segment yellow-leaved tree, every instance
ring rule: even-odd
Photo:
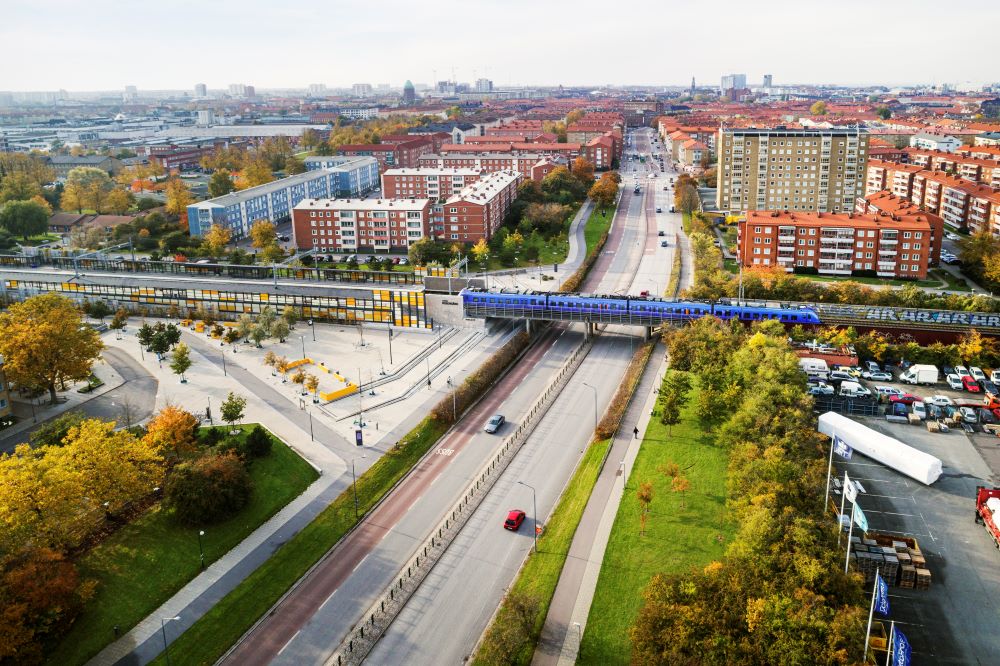
[[[277,239],[276,231],[276,227],[270,220],[262,219],[253,223],[249,231],[253,247],[261,250],[275,243]]]
[[[153,447],[161,456],[177,458],[184,454],[193,452],[197,447],[196,434],[199,422],[195,416],[186,410],[175,405],[169,404],[162,409],[149,421],[145,437],[146,443]]]
[[[167,181],[164,191],[166,198],[166,211],[175,215],[180,215],[186,212],[187,207],[192,201],[192,197],[186,184],[178,178],[172,178]]]
[[[48,390],[52,404],[56,402],[58,386],[67,380],[83,380],[90,375],[92,365],[103,347],[100,337],[91,327],[83,325],[80,313],[68,298],[54,293],[49,293],[29,298],[23,302],[11,305],[7,312],[0,315],[0,350],[7,379],[21,386]]]
[[[218,224],[213,224],[204,236],[204,244],[210,255],[216,257],[223,254],[232,237],[232,233],[229,228]]]

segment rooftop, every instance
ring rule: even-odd
[[[843,227],[873,229],[885,227],[927,230],[931,227],[929,215],[925,211],[916,210],[893,214],[885,213],[833,213],[753,210],[747,212],[746,224],[773,225],[781,225],[803,227]]]
[[[459,168],[455,167],[451,168],[421,167],[417,168],[403,168],[389,169],[383,172],[383,176],[401,176],[412,175],[416,176],[437,175],[479,176],[482,170],[471,168]]]
[[[294,210],[319,210],[323,209],[340,210],[344,209],[377,211],[386,210],[399,210],[420,211],[430,204],[430,199],[420,199],[398,198],[396,199],[304,199],[295,206]]]

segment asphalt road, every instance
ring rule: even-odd
[[[369,664],[461,664],[468,658],[531,547],[533,520],[544,523],[573,472],[594,429],[594,413],[603,414],[619,384],[637,339],[612,327],[596,341],[593,349],[500,479],[369,656]],[[646,215],[645,203],[650,187],[644,187],[642,196],[633,195],[631,181],[626,177],[624,197],[604,251],[590,274],[583,291],[603,293],[628,289],[646,247],[656,239],[653,223]],[[517,535],[502,528],[508,509],[523,509],[528,517]],[[649,155],[648,140],[640,135],[636,140],[638,149]],[[648,165],[637,164],[644,171]]]
[[[84,412],[88,417],[117,421],[120,425],[140,423],[151,416],[154,411],[158,380],[127,354],[114,348],[106,348],[102,353],[103,357],[125,381],[121,386],[80,404],[76,409]],[[0,439],[0,452],[11,452],[18,444],[27,442],[31,432],[60,415],[56,415],[33,426],[29,429],[4,438]]]

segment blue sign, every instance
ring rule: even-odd
[[[893,633],[892,655],[892,659],[891,663],[897,666],[910,666],[911,660],[911,648],[908,640],[902,632],[897,629]]]
[[[853,449],[838,436],[835,435],[833,445],[835,454],[849,461],[852,457]]]
[[[860,506],[859,507],[855,502],[854,507],[854,521],[862,531],[867,532],[868,530],[868,522],[866,517]]]
[[[362,430],[358,429],[355,434],[356,436],[356,446],[362,446],[363,444],[363,435]]]
[[[875,587],[875,594],[874,607],[875,611],[884,616],[888,617],[890,613],[890,608],[888,594],[888,588],[887,584],[880,574],[876,574]]]

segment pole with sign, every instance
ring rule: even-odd
[[[855,512],[857,505],[852,503],[852,507],[851,520],[849,524],[849,530],[845,561],[845,575],[849,570],[849,566],[851,547],[851,539],[853,535],[853,529]]]
[[[832,472],[832,462],[834,453],[847,460],[851,459],[854,450],[845,442],[840,437],[835,435],[831,442],[831,447],[828,464],[828,471],[824,504],[824,512],[827,510]],[[842,507],[841,513],[844,512]]]
[[[361,429],[357,429],[355,432],[356,440],[356,446],[360,447],[363,446],[363,433]]]
[[[883,616],[888,617],[889,613],[888,586],[881,576],[879,568],[877,568],[872,594],[869,616],[867,626],[863,661],[867,662],[867,650],[868,652],[873,615],[876,610]]]
[[[901,631],[895,629],[894,620],[891,624],[890,635],[888,643],[888,650],[886,666],[894,665],[897,666],[910,666],[911,662],[911,648],[907,638]]]

